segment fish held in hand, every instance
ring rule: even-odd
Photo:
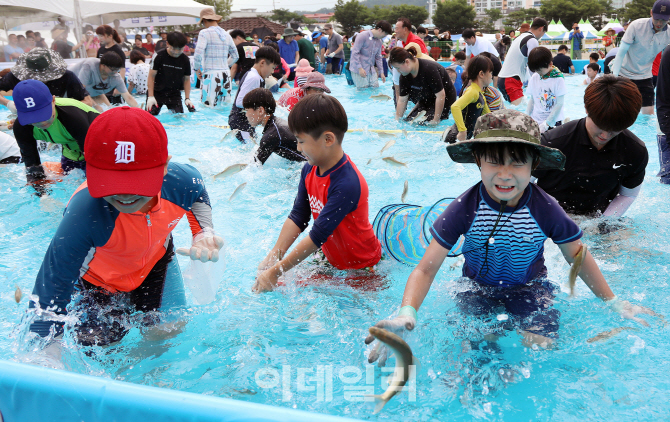
[[[382,158],[384,161],[394,166],[400,167],[404,166],[406,167],[407,166],[406,163],[404,163],[395,159],[394,157],[386,157]]]
[[[575,258],[569,273],[569,278],[570,296],[573,297],[575,296],[575,290],[576,278],[580,271],[587,252],[587,245],[583,243]]]
[[[412,120],[411,119],[410,124],[417,124],[427,120],[426,115],[426,110],[419,112],[416,117]]]
[[[386,101],[391,100],[391,97],[385,94],[378,94],[376,95],[372,95],[370,98],[374,100],[381,101]]]
[[[406,203],[406,197],[408,193],[408,182],[407,179],[404,183],[404,186],[403,191],[401,197],[401,201],[402,203]]]
[[[366,395],[366,397],[374,397],[375,401],[375,409],[373,414],[379,413],[388,401],[399,392],[400,392],[410,379],[415,378],[415,367],[416,361],[409,346],[400,336],[381,328],[375,327],[370,327],[369,332],[379,341],[387,346],[395,354],[395,371],[387,389],[382,395]]]
[[[229,199],[229,201],[231,201],[246,187],[247,183],[248,182],[244,182],[237,187],[232,194]]]
[[[214,176],[214,180],[225,178],[229,176],[233,175],[241,171],[249,165],[247,164],[233,164]]]
[[[384,152],[386,150],[390,148],[395,145],[396,141],[395,139],[392,139],[388,141],[380,151],[380,154]]]

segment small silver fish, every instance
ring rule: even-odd
[[[378,134],[377,135],[382,138],[394,138],[398,135],[397,134],[390,132],[384,131],[380,131],[376,133]]]
[[[402,203],[406,203],[406,197],[408,193],[408,182],[407,179],[404,183],[404,186],[403,191],[401,197],[401,201]]]
[[[422,122],[426,120],[426,110],[419,112],[415,118],[411,121],[410,120],[410,124],[417,124]]]
[[[579,274],[582,265],[587,252],[587,245],[583,243],[575,258],[569,273],[569,278],[570,296],[573,297],[575,296],[575,287],[577,275]]]
[[[380,151],[380,155],[381,154],[386,150],[395,145],[396,141],[395,139],[392,139],[388,141]]]
[[[385,344],[395,355],[395,371],[387,389],[382,395],[366,395],[366,397],[374,397],[375,401],[375,409],[373,414],[379,413],[387,402],[395,395],[400,392],[410,378],[412,377],[415,370],[413,366],[416,361],[409,346],[402,338],[395,334],[383,329],[375,327],[369,327],[370,334],[377,338],[377,340]]]
[[[231,139],[237,135],[240,131],[239,129],[234,129],[230,131],[225,135],[223,136],[219,142],[223,142]]]
[[[381,101],[387,101],[392,99],[391,97],[385,94],[378,94],[370,97],[370,99]]]
[[[402,129],[403,136],[407,137],[408,135],[408,131],[406,129]]]
[[[369,159],[366,165],[369,165],[371,163],[372,159]]]
[[[630,327],[617,327],[617,328],[607,331],[601,333],[587,340],[587,343],[592,343],[602,341],[613,337],[621,332],[626,330],[635,331],[640,331],[636,328]]]
[[[406,163],[401,162],[397,160],[393,157],[383,157],[382,159],[386,162],[394,166],[400,167],[401,166],[407,166]]]
[[[237,187],[232,194],[229,199],[229,201],[231,201],[246,187],[247,183],[248,182],[244,182]]]
[[[214,180],[221,178],[221,179],[232,175],[237,173],[241,171],[249,165],[247,164],[233,164],[214,176]]]
[[[194,158],[189,158],[189,161],[192,163],[200,163],[200,161]]]
[[[17,284],[14,296],[16,303],[20,303],[20,302],[22,298],[22,292],[19,286]]]

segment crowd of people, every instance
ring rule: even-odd
[[[461,194],[443,213],[431,229],[432,241],[420,263],[409,276],[398,316],[376,325],[400,333],[416,327],[417,313],[443,261],[463,235],[464,275],[480,288],[461,293],[464,312],[486,312],[501,305],[516,320],[527,345],[551,346],[558,336],[559,312],[551,307],[557,290],[548,280],[543,254],[544,240],[553,239],[569,264],[583,256],[579,275],[595,295],[625,317],[646,323],[636,315],[654,312],[617,297],[581,241],[582,231],[567,213],[593,218],[622,216],[639,195],[649,157],[644,143],[629,130],[640,113],[652,112],[657,97],[662,183],[670,183],[670,148],[665,134],[670,130],[668,90],[670,0],[656,0],[650,16],[630,23],[611,62],[611,74],[599,76],[598,57],[584,69],[589,81],[584,94],[586,117],[567,121],[565,73],[575,70],[564,45],[557,56],[537,42],[548,30],[547,20],[538,17],[520,33],[501,34],[495,45],[468,28],[461,33],[466,46],[447,68],[430,56],[425,41],[451,39],[448,31],[431,34],[402,17],[394,25],[382,20],[353,37],[350,60],[344,65],[343,38],[330,23],[310,34],[287,28],[278,38],[249,36],[237,28],[229,32],[218,25],[222,18],[209,7],[201,12],[202,29],[193,50],[193,66],[185,53],[190,40],[180,32],[166,33],[157,44],[139,39],[128,55],[134,67],[125,75],[126,54],[120,44],[122,28],[102,25],[95,29],[100,45],[95,56],[84,59],[69,71],[59,52],[39,46],[16,55],[16,64],[0,81],[0,91],[13,90],[13,100],[0,99],[14,113],[15,161],[25,163],[28,179],[39,196],[49,195],[38,141],[62,145],[61,171],[84,170],[87,180],[74,192],[37,277],[34,292],[40,299],[35,305],[63,315],[75,288],[97,300],[108,300],[106,293],[128,292],[138,311],[158,310],[178,252],[204,262],[217,260],[224,241],[214,232],[210,203],[202,176],[193,166],[170,162],[166,131],[155,117],[164,105],[172,112],[194,111],[198,102],[190,98],[192,70],[198,77],[202,106],[216,108],[230,101],[229,127],[240,142],[258,142],[254,158],[261,166],[274,153],[289,161],[304,162],[292,211],[287,217],[275,244],[259,265],[253,291],[272,291],[281,276],[317,252],[336,269],[371,271],[382,258],[382,247],[370,225],[367,182],[342,145],[348,129],[347,112],[326,83],[325,73],[349,72],[356,90],[378,90],[390,71],[396,120],[436,126],[451,116],[455,123],[442,134],[448,154],[454,162],[477,164],[482,180]],[[186,213],[195,239],[189,248],[175,250],[170,232]],[[103,330],[81,331],[83,344],[99,344],[120,339],[125,331],[109,340]],[[43,336],[63,330],[61,321],[35,321],[31,329]],[[654,59],[665,48],[658,70],[658,97],[653,90],[651,70]],[[289,110],[287,122],[275,114],[278,106]],[[314,218],[309,234],[290,248]],[[147,96],[142,108],[130,93]],[[515,110],[527,96],[526,114]],[[372,362],[380,356],[378,347],[369,355]],[[571,49],[581,48],[576,34]],[[393,34],[393,46],[381,41]],[[285,88],[277,101],[272,93]]]

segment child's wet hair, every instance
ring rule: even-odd
[[[623,131],[634,124],[642,107],[642,97],[636,85],[630,79],[609,74],[596,79],[587,86],[584,95],[584,106],[588,116],[599,129],[616,132]]]
[[[324,132],[329,131],[334,133],[339,143],[342,143],[344,135],[348,129],[348,121],[346,113],[340,102],[334,97],[321,93],[304,97],[297,103],[291,111],[288,118],[289,129],[295,134],[305,133],[315,139],[319,138]]]
[[[547,48],[542,46],[538,46],[531,51],[528,56],[528,65],[529,69],[533,72],[538,72],[542,68],[548,68],[552,62],[553,58],[551,51]]]
[[[493,72],[494,68],[492,61],[487,57],[478,55],[472,58],[468,64],[467,70],[464,74],[468,74],[467,78],[472,81],[476,81],[478,78],[481,71],[485,74],[488,72]]]
[[[507,156],[511,158],[513,162],[521,164],[526,164],[530,158],[534,169],[539,163],[540,159],[540,155],[537,149],[531,145],[517,142],[478,142],[472,144],[472,152],[475,157],[477,163],[481,168],[481,161],[488,159],[495,163],[504,163]]]
[[[243,99],[243,109],[253,109],[255,110],[261,107],[263,107],[266,113],[270,115],[274,114],[276,107],[276,102],[270,90],[262,88],[257,88],[252,90],[245,95]]]

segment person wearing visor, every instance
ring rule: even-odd
[[[670,42],[670,34],[667,24],[670,19],[670,0],[656,0],[650,12],[650,18],[641,18],[630,23],[622,39],[616,56],[611,65],[612,73],[616,76],[623,76],[632,80],[637,86],[642,96],[642,114],[654,114],[655,91],[652,81],[652,66],[656,57]]]
[[[28,182],[34,186],[39,196],[45,193],[43,183],[45,176],[38,149],[38,140],[62,145],[61,167],[65,174],[75,169],[87,170],[83,152],[85,139],[91,124],[99,115],[98,111],[77,100],[66,98],[57,98],[52,95],[48,87],[42,82],[34,80],[25,80],[16,85],[13,92],[13,96],[17,111],[17,118],[13,126],[14,136],[20,148],[22,160],[26,166]]]
[[[173,245],[172,232],[185,214],[193,236],[193,244],[176,252],[202,262],[217,262],[224,239],[214,233],[211,207],[203,176],[191,165],[170,163],[167,135],[161,123],[147,111],[123,106],[106,112],[96,119],[89,129],[84,149],[87,160],[87,179],[72,195],[38,273],[33,293],[39,297],[30,306],[51,310],[30,325],[30,330],[45,338],[54,329],[57,336],[63,332],[63,324],[47,314],[65,315],[75,289],[81,292],[80,304],[86,307],[86,313],[75,330],[78,342],[83,345],[105,345],[121,339],[129,329],[119,320],[135,313],[157,311],[185,304],[183,284]],[[158,318],[147,316],[141,324],[152,325]]]
[[[82,61],[73,67],[72,71],[77,75],[83,85],[90,94],[94,101],[96,109],[103,112],[103,108],[107,108],[111,107],[110,101],[105,94],[115,89],[119,92],[128,105],[135,107],[140,107],[136,101],[128,91],[123,78],[119,73],[122,68],[125,68],[125,62],[115,52],[107,52],[100,58],[89,58]]]
[[[492,112],[479,118],[475,127],[474,138],[447,146],[448,155],[456,163],[475,163],[479,168],[482,180],[455,199],[436,220],[430,231],[433,238],[420,262],[410,275],[405,288],[400,310],[396,318],[379,322],[375,326],[402,334],[416,326],[417,314],[444,260],[455,247],[460,236],[465,236],[461,251],[464,257],[462,286],[456,300],[463,312],[488,318],[503,313],[509,317],[495,325],[485,340],[492,342],[509,330],[517,330],[525,346],[552,347],[558,338],[560,312],[552,306],[559,289],[549,280],[544,260],[544,243],[548,238],[557,244],[567,262],[572,263],[580,251],[584,256],[579,275],[592,292],[623,317],[648,326],[637,314],[655,315],[650,309],[616,298],[593,258],[587,250],[582,251],[582,230],[570,218],[556,201],[542,189],[530,183],[532,170],[563,169],[566,157],[558,150],[541,144],[539,125],[529,116],[515,110],[506,109]],[[369,355],[370,362],[380,359],[379,366],[383,365],[387,354],[379,344]],[[369,336],[364,342],[371,343],[375,337]]]
[[[12,91],[17,84],[24,80],[33,79],[45,83],[53,96],[72,98],[93,107],[93,100],[82,84],[78,77],[71,71],[67,69],[67,65],[61,56],[54,51],[44,48],[35,48],[30,51],[21,55],[18,59],[16,64],[0,81],[0,91]],[[9,108],[12,112],[16,113],[15,103],[0,95],[0,104]]]

